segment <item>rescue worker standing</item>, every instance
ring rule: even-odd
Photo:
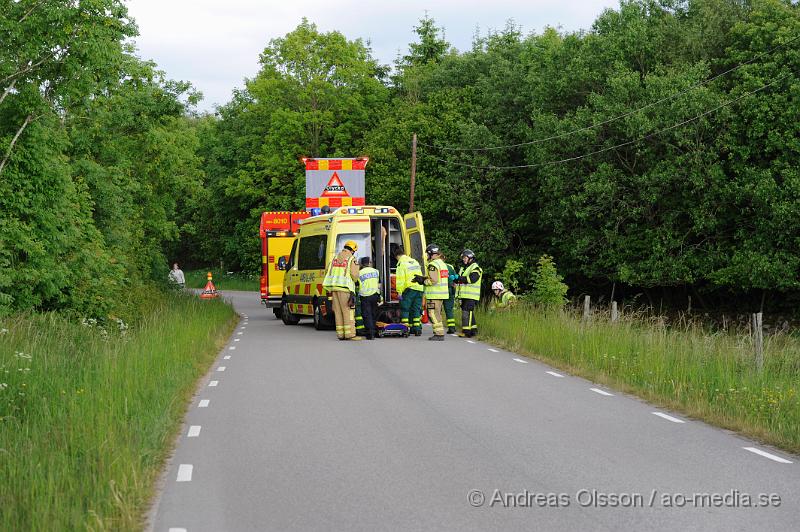
[[[375,325],[380,297],[380,292],[379,273],[377,269],[371,267],[372,263],[370,257],[365,257],[360,260],[361,268],[359,276],[359,293],[361,308],[361,314],[364,323],[366,339],[373,340],[376,335],[376,327]]]
[[[457,297],[461,300],[462,318],[462,332],[458,335],[461,337],[472,337],[477,335],[477,325],[475,315],[475,309],[480,298],[480,294],[482,277],[482,270],[476,261],[474,252],[469,249],[464,249],[461,254],[461,258],[463,265],[459,272],[459,278],[454,282],[458,285],[457,290]]]
[[[454,308],[456,296],[456,292],[454,282],[458,277],[457,271],[454,266],[446,262],[445,263],[448,270],[448,286],[449,298],[443,302],[444,310],[446,316],[447,334],[456,334],[456,326],[454,312]],[[445,255],[441,254],[441,261],[446,261]]]
[[[401,323],[411,327],[410,332],[417,336],[421,336],[421,323],[423,286],[414,281],[414,277],[423,275],[418,261],[406,255],[403,247],[399,246],[394,251],[394,255],[397,260],[396,272],[396,289],[400,299]]]
[[[439,247],[434,244],[429,244],[426,249],[428,261],[428,275],[422,279],[425,286],[425,296],[427,300],[428,310],[429,316],[431,320],[433,329],[433,335],[428,339],[435,341],[444,341],[445,337],[445,331],[443,317],[443,303],[449,299],[449,271],[441,256]]]
[[[501,310],[508,309],[516,303],[517,299],[515,295],[510,291],[506,289],[501,281],[496,281],[492,283],[491,288],[495,296],[490,308],[490,310]]]
[[[363,340],[363,337],[356,336],[353,312],[350,306],[350,301],[355,292],[355,282],[359,276],[359,268],[355,261],[354,255],[358,248],[357,243],[351,240],[345,243],[341,252],[334,258],[329,266],[322,286],[331,293],[336,326],[337,337],[341,340]]]

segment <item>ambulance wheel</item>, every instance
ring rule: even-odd
[[[316,330],[323,330],[327,329],[327,325],[323,316],[321,312],[321,306],[315,303],[313,314],[313,323]]]
[[[296,325],[300,322],[300,318],[296,316],[289,311],[288,304],[285,300],[284,302],[283,300],[281,308],[281,319],[285,325]]]

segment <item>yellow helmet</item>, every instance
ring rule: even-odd
[[[358,250],[358,246],[356,242],[351,240],[349,240],[344,243],[344,248],[350,248],[351,251],[355,253]]]

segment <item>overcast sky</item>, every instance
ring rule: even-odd
[[[546,26],[560,27],[568,31],[590,28],[593,21],[605,8],[618,6],[618,0],[407,0],[399,2],[338,0],[225,0],[127,0],[130,13],[138,25],[141,34],[136,40],[141,58],[154,60],[170,78],[189,81],[205,95],[200,110],[213,110],[214,105],[227,103],[234,87],[242,87],[244,78],[254,76],[258,70],[258,56],[270,40],[292,31],[304,16],[324,31],[338,30],[351,40],[360,37],[371,42],[374,56],[382,63],[391,64],[399,52],[406,53],[408,43],[415,40],[413,27],[426,12],[445,30],[447,40],[459,50],[469,49],[477,26],[481,34],[503,28],[509,18],[522,27],[523,33],[540,32]]]

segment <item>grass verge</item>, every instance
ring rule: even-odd
[[[259,291],[259,275],[238,272],[230,273],[211,268],[211,269],[192,270],[185,272],[186,288],[204,288],[207,282],[207,273],[212,271],[213,281],[216,288],[221,291],[228,290],[255,291]]]
[[[533,307],[521,305],[506,312],[484,313],[479,317],[481,338],[522,354],[526,354],[592,380],[639,396],[647,400],[796,453],[800,452],[800,341],[786,334],[778,334],[765,338],[764,368],[760,372],[756,369],[751,338],[748,334],[713,333],[691,323],[679,328],[668,328],[627,318],[612,325],[604,315],[585,322],[569,311],[545,313]]]
[[[0,523],[1,530],[141,530],[152,493],[198,378],[204,374],[235,324],[233,308],[219,301],[204,302],[183,293],[164,294],[151,292],[141,294],[139,318],[128,326],[111,319],[104,328],[92,321],[70,320],[53,313],[5,318],[0,326]]]

